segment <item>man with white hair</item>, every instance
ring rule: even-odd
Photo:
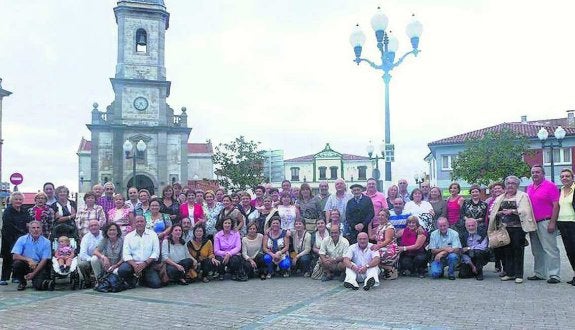
[[[343,229],[344,237],[348,232],[346,225],[346,212],[347,202],[354,197],[350,192],[347,191],[347,187],[345,182],[342,178],[335,180],[336,193],[329,196],[327,200],[324,208],[326,223],[330,223],[330,214],[333,209],[338,209],[340,216],[340,225]]]
[[[80,245],[79,260],[78,267],[84,279],[85,285],[87,287],[92,287],[91,275],[92,273],[98,276],[101,272],[101,267],[97,269],[93,269],[94,264],[100,266],[100,262],[93,263],[97,258],[93,253],[96,248],[101,241],[103,237],[98,220],[93,219],[89,221],[88,228],[89,232],[83,236]]]
[[[98,197],[97,204],[100,205],[104,210],[104,212],[107,219],[108,211],[111,209],[115,207],[114,198],[113,198],[115,191],[115,187],[113,183],[111,182],[106,182],[104,185],[104,195],[99,198]]]
[[[467,275],[474,275],[477,280],[483,280],[483,267],[489,262],[488,241],[486,227],[482,226],[478,228],[477,220],[473,218],[467,218],[465,221],[465,230],[460,237],[462,248],[462,262],[463,264],[460,269],[460,277],[463,277],[464,269],[471,270],[471,272]]]

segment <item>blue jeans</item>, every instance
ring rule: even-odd
[[[454,253],[450,253],[445,257],[441,258],[441,263],[439,266],[436,261],[433,261],[430,270],[430,277],[435,278],[439,278],[443,276],[443,268],[448,265],[448,276],[455,276],[455,268],[458,264],[459,258],[458,254]]]
[[[141,278],[140,283],[150,288],[158,289],[162,286],[160,278],[158,272],[154,270],[152,264],[148,265],[142,272],[143,278],[143,283]],[[134,270],[131,265],[127,262],[123,262],[118,269],[118,275],[128,283],[133,283],[134,279]]]

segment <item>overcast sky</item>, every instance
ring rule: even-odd
[[[574,108],[573,89],[575,44],[573,40],[575,3],[571,0],[538,1],[524,0],[391,0],[387,1],[309,0],[272,1],[266,0],[221,1],[213,0],[165,0],[171,18],[166,37],[166,69],[172,88],[168,102],[175,110],[187,106],[191,128],[190,142],[227,142],[240,135],[262,142],[262,148],[284,149],[286,159],[319,152],[328,141],[335,151],[363,155],[369,140],[380,141],[383,137],[384,86],[380,73],[363,63],[358,67],[352,62],[354,55],[348,40],[353,26],[359,22],[367,36],[363,56],[378,59],[375,39],[369,21],[380,4],[389,18],[389,26],[398,38],[400,54],[411,49],[404,31],[412,12],[424,24],[419,56],[408,58],[392,72],[391,105],[392,142],[396,145],[396,162],[393,168],[394,181],[404,176],[413,182],[413,174],[427,169],[422,159],[428,154],[427,142],[504,122],[517,121],[525,114],[530,120],[566,116],[566,110]],[[114,98],[109,78],[114,76],[117,45],[117,29],[113,12],[114,0],[0,0],[0,72],[3,88],[15,93],[3,101],[3,182],[16,170],[24,175],[23,191],[35,191],[47,180],[78,190],[76,153],[81,137],[91,138],[85,124],[90,121],[91,103],[98,102],[102,111]]]

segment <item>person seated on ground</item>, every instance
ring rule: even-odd
[[[166,263],[166,270],[170,281],[183,285],[187,285],[186,275],[191,268],[196,268],[197,262],[190,254],[185,244],[186,244],[182,237],[183,228],[179,225],[173,225],[170,237],[162,242],[161,254],[162,256],[162,261]]]
[[[399,245],[400,257],[399,262],[401,271],[403,275],[416,274],[421,278],[425,277],[428,256],[425,247],[427,239],[427,232],[420,224],[417,216],[410,216],[407,220],[407,225],[402,234],[400,246]]]
[[[242,256],[244,260],[244,267],[247,271],[248,277],[254,277],[256,269],[262,281],[266,279],[265,274],[265,264],[263,261],[263,235],[259,231],[257,220],[248,223],[247,229],[248,231],[246,236],[242,238]]]
[[[478,226],[478,222],[473,218],[466,218],[465,225],[466,230],[460,237],[462,248],[462,263],[459,273],[460,277],[468,277],[475,276],[477,280],[483,280],[483,268],[489,261],[490,255],[488,249],[488,243],[487,230],[486,226]]]
[[[297,218],[294,224],[295,230],[292,235],[293,250],[291,257],[292,263],[292,267],[294,271],[301,271],[305,277],[311,277],[311,242],[312,238],[310,233],[306,229],[304,221],[302,218]]]
[[[343,237],[341,235],[340,227],[337,225],[332,225],[330,231],[330,236],[322,241],[320,249],[318,253],[320,258],[316,268],[320,268],[322,273],[321,280],[326,281],[332,280],[334,276],[342,274],[346,267],[343,261],[343,256],[349,246],[349,242]],[[320,271],[314,269],[314,273],[318,272]]]
[[[329,238],[329,231],[326,229],[325,220],[320,218],[316,220],[315,225],[316,230],[312,235],[312,242],[311,259],[312,257],[311,266],[312,272],[311,277],[314,279],[320,279],[323,275],[323,271],[319,265],[319,252],[321,247],[321,243],[326,239]]]
[[[118,270],[118,275],[130,285],[130,287],[135,287],[136,284],[134,276],[140,279],[140,284],[156,289],[162,286],[158,271],[154,270],[154,264],[159,258],[160,248],[158,236],[153,230],[146,228],[146,219],[141,215],[135,216],[135,230],[126,235],[123,246],[122,255],[124,261],[120,266]]]
[[[80,243],[80,249],[78,263],[78,267],[84,279],[85,287],[92,287],[91,275],[93,270],[94,275],[101,273],[101,268],[92,268],[92,262],[98,258],[94,254],[95,250],[103,238],[103,237],[98,220],[90,220],[88,227],[88,233],[84,235]]]
[[[219,275],[219,280],[223,280],[226,266],[231,274],[233,280],[247,280],[245,273],[243,271],[242,262],[240,253],[242,247],[239,232],[232,227],[232,218],[225,218],[222,223],[223,229],[217,232],[214,238],[214,252],[216,259],[220,262],[218,271]]]
[[[38,221],[32,221],[28,224],[29,234],[22,236],[17,240],[12,249],[13,263],[13,278],[19,281],[17,290],[21,291],[25,289],[27,285],[27,281],[32,281],[33,287],[37,290],[54,290],[54,282],[49,280],[50,272],[51,244],[49,240],[42,235],[42,223]]]
[[[447,264],[448,268],[448,278],[451,280],[455,280],[455,269],[459,260],[459,254],[461,247],[461,243],[457,232],[449,227],[448,218],[440,217],[437,222],[438,229],[431,233],[430,238],[429,248],[431,251],[433,261],[430,268],[430,276],[433,278],[439,278],[443,276],[443,269]]]
[[[60,236],[58,239],[58,244],[57,248],[55,252],[55,257],[59,266],[60,271],[65,272],[69,271],[73,260],[76,256],[74,249],[71,246],[71,242],[69,237],[65,236]]]
[[[369,290],[374,286],[379,286],[379,271],[380,257],[379,252],[371,249],[373,244],[369,243],[368,234],[363,232],[360,232],[357,237],[357,243],[350,245],[344,255],[344,261],[346,274],[344,282],[344,286],[354,290],[358,290],[359,286],[358,282],[364,282],[364,290]]]
[[[281,229],[281,218],[278,216],[273,216],[270,220],[271,224],[269,229],[263,238],[264,261],[266,265],[267,271],[266,278],[271,278],[277,267],[279,267],[283,277],[289,277],[289,270],[291,266],[291,261],[288,255],[290,239],[290,231]]]
[[[199,268],[201,271],[201,276],[202,282],[206,283],[210,281],[210,279],[220,277],[216,270],[220,263],[215,257],[213,247],[212,241],[207,238],[205,234],[206,230],[203,224],[196,224],[192,231],[194,238],[187,243],[188,250],[193,258],[199,262]]]
[[[92,258],[91,263],[92,268],[97,279],[101,278],[104,273],[109,273],[116,272],[122,263],[122,256],[123,240],[121,228],[117,223],[110,223],[104,227],[102,233],[103,238],[93,252],[96,259]]]
[[[389,222],[394,226],[396,237],[401,237],[403,230],[406,226],[407,218],[412,214],[404,208],[405,204],[404,200],[399,197],[393,200],[393,207],[390,211]]]
[[[376,230],[376,244],[371,245],[371,250],[379,252],[380,258],[380,266],[384,274],[384,279],[393,280],[397,278],[398,274],[396,267],[397,262],[399,257],[397,244],[395,234],[395,229],[388,219],[389,215],[389,210],[383,207],[378,214],[378,220],[379,224]]]

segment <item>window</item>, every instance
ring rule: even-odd
[[[443,155],[442,158],[442,170],[452,170],[452,163],[456,158],[458,156],[454,155]]]
[[[337,172],[338,168],[337,166],[333,166],[331,167],[330,168],[330,179],[332,180],[336,180],[338,177]]]
[[[141,28],[136,31],[136,52],[141,53],[146,53],[147,49],[147,34],[145,30]]]
[[[367,180],[367,166],[359,166],[357,167],[358,171],[358,180]]]
[[[553,157],[554,165],[564,165],[571,164],[571,152],[570,148],[554,148],[553,151]],[[551,161],[550,154],[551,156],[551,150],[549,149],[545,149],[543,153],[543,163],[546,165],[550,165]]]
[[[300,181],[299,178],[299,174],[300,168],[298,167],[292,167],[291,169],[290,167],[291,175],[291,181]]]
[[[321,180],[325,180],[327,179],[326,170],[327,172],[327,167],[323,166],[319,167],[319,179]]]

